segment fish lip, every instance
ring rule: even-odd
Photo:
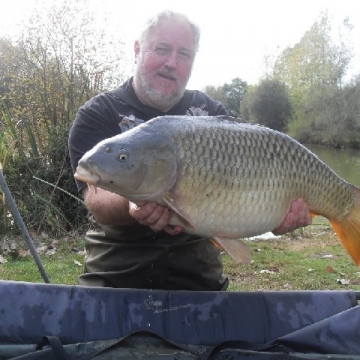
[[[101,180],[100,176],[92,171],[89,171],[87,170],[82,167],[78,166],[74,175],[74,178],[79,181],[81,181],[90,185],[97,185],[100,181]]]

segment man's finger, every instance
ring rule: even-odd
[[[164,229],[164,231],[170,235],[176,235],[182,232],[182,230],[183,230],[181,226],[177,225],[173,226],[171,225],[167,225]]]

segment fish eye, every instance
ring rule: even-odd
[[[129,155],[128,151],[127,151],[124,149],[120,149],[118,153],[117,158],[120,161],[126,161],[128,159]]]

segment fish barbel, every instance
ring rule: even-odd
[[[245,249],[236,239],[254,236],[273,230],[281,224],[295,199],[303,198],[308,205],[312,214],[326,217],[356,264],[360,266],[360,189],[342,179],[312,152],[289,136],[262,126],[240,123],[224,117],[163,116],[151,120],[119,135],[102,141],[84,155],[78,164],[75,178],[118,194],[139,205],[149,202],[153,202],[170,207],[174,211],[170,224],[183,226],[184,231],[213,239],[223,247],[232,257],[241,262],[250,261]]]

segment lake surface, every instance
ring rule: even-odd
[[[306,146],[331,168],[340,176],[344,179],[351,183],[360,187],[360,150],[350,149],[335,149],[317,146]]]

